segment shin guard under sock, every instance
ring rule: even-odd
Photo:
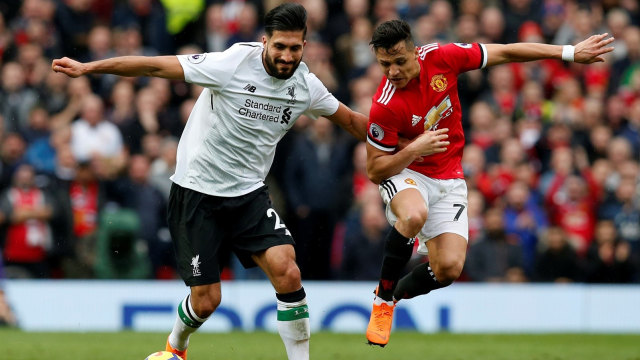
[[[385,238],[385,246],[383,262],[381,269],[381,273],[377,296],[386,301],[391,301],[395,288],[404,268],[411,257],[414,245],[414,238],[408,238],[399,233],[394,226]]]

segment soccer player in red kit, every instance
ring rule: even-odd
[[[409,25],[400,19],[381,23],[374,32],[371,43],[377,60],[385,75],[373,99],[368,126],[367,157],[367,169],[370,179],[378,184],[381,195],[387,206],[386,215],[393,227],[387,236],[380,278],[366,335],[370,344],[385,346],[389,340],[395,303],[402,299],[408,299],[449,285],[459,277],[465,260],[468,236],[467,201],[467,190],[461,165],[461,159],[465,143],[461,120],[461,108],[457,90],[457,75],[467,71],[510,62],[520,62],[544,59],[559,59],[587,64],[605,60],[600,56],[614,49],[608,46],[613,40],[608,34],[594,35],[574,46],[569,45],[561,46],[534,43],[500,44],[432,44],[416,47],[413,42]],[[401,273],[411,256],[415,239],[419,240],[418,253],[429,255],[429,261],[418,266],[400,280]],[[398,136],[414,140],[399,151]]]

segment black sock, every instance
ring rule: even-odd
[[[407,238],[402,235],[393,227],[386,237],[384,255],[377,295],[386,301],[391,301],[393,294],[395,288],[404,268],[412,255],[414,244],[414,239]]]
[[[427,294],[432,290],[438,289],[447,286],[437,281],[428,261],[417,266],[408,274],[401,279],[400,280],[394,292],[393,296],[396,300],[405,299],[409,299],[419,295]]]
[[[290,303],[298,302],[304,299],[305,299],[306,295],[305,291],[303,287],[302,286],[299,290],[289,293],[280,294],[282,293],[276,293],[276,295],[277,299],[283,302]]]

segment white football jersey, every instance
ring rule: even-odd
[[[184,70],[185,81],[205,87],[199,97],[189,118],[178,145],[176,170],[171,180],[180,186],[211,195],[229,197],[244,195],[262,186],[273,161],[277,144],[292,126],[298,117],[303,114],[314,118],[331,115],[337,111],[339,103],[303,62],[289,79],[283,80],[270,76],[266,71],[262,62],[263,43],[237,43],[224,52],[177,56]]]

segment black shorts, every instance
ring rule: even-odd
[[[293,238],[272,206],[267,187],[264,186],[248,194],[237,197],[218,197],[205,194],[173,184],[171,188],[168,207],[168,222],[175,250],[178,270],[186,285],[191,286],[211,284],[220,281],[221,256],[227,251],[233,251],[238,257],[245,268],[257,266],[250,255],[278,245],[294,243]]]

